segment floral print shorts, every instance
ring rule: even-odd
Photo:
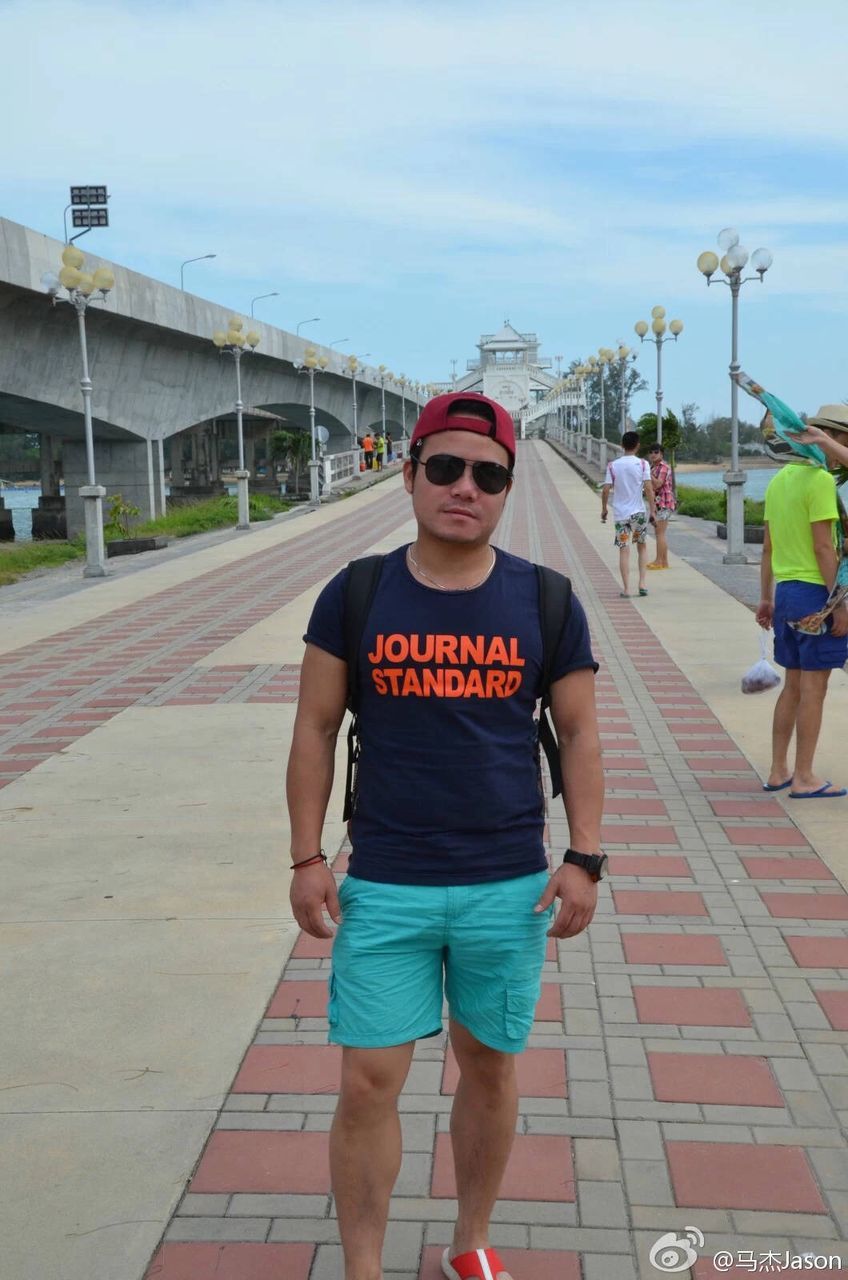
[[[615,540],[614,545],[619,548],[628,546],[631,542],[637,546],[646,542],[648,534],[648,518],[646,512],[637,512],[630,516],[627,521],[615,521]]]

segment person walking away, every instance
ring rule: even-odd
[[[373,464],[374,470],[381,470],[382,454],[381,452],[383,440],[382,433],[378,430],[375,434],[373,444]]]
[[[676,508],[676,503],[671,466],[665,461],[663,446],[658,443],[653,443],[648,451],[648,456],[655,502],[655,515],[654,526],[656,541],[656,553],[654,561],[647,564],[647,570],[661,570],[669,568],[667,534],[668,522]]]
[[[387,440],[385,436],[381,434],[379,442],[379,469],[383,470],[386,464],[387,452]]]
[[[290,899],[297,924],[312,937],[333,937],[322,912],[336,922],[328,1010],[329,1040],[343,1046],[339,1100],[330,1135],[330,1166],[347,1280],[379,1280],[388,1209],[402,1154],[397,1100],[406,1079],[416,1040],[441,1033],[443,997],[447,995],[451,1043],[461,1072],[450,1119],[459,1213],[441,1264],[446,1277],[498,1276],[505,1270],[489,1240],[489,1223],[514,1138],[517,1114],[516,1060],[532,1028],[547,937],[572,938],[591,922],[606,861],[599,849],[603,780],[594,697],[594,663],[584,611],[575,597],[554,649],[549,688],[572,847],[550,877],[543,848],[544,809],[533,715],[541,684],[543,649],[539,579],[535,566],[490,545],[512,487],[516,447],[512,417],[499,403],[475,393],[450,393],[429,400],[414,429],[402,471],[417,527],[416,540],[384,556],[357,650],[359,756],[350,829],[352,856],[339,892],[321,848],[321,832],[331,791],[336,740],[347,702],[349,637],[345,633],[347,567],[323,588],[309,622],[287,778],[293,872]],[[385,789],[385,762],[391,761],[392,787]]]
[[[393,440],[390,432],[387,431],[386,436],[386,460],[390,465],[394,459],[393,444]]]
[[[629,598],[630,564],[630,544],[635,544],[637,551],[639,596],[648,595],[646,583],[648,520],[655,517],[655,502],[649,463],[637,456],[640,439],[637,431],[627,431],[620,437],[624,454],[608,464],[602,491],[601,521],[607,521],[609,496],[612,490],[615,531],[614,545],[619,549],[619,566],[622,584],[621,597]]]
[[[785,669],[784,685],[775,707],[772,730],[772,762],[764,789],[772,792],[787,788],[792,799],[820,799],[846,796],[846,789],[820,777],[813,766],[831,670],[843,666],[848,658],[848,606],[842,602],[824,622],[822,634],[810,635],[793,628],[792,623],[822,608],[835,582],[843,534],[839,523],[835,479],[827,470],[804,461],[789,462],[772,478],[766,491],[763,556],[761,564],[761,599],[755,616],[763,629],[774,628],[774,660]],[[808,421],[837,443],[848,440],[848,406],[826,405]],[[794,768],[788,762],[793,735],[795,740]]]
[[[374,441],[369,430],[364,437],[362,445],[366,471],[372,470],[373,459]]]

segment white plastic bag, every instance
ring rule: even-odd
[[[761,631],[760,636],[760,647],[761,657],[743,676],[741,682],[741,690],[743,694],[751,694],[766,691],[781,683],[781,677],[779,673],[770,663],[767,658],[767,650],[765,632]]]

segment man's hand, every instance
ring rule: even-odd
[[[774,607],[773,603],[769,600],[762,600],[759,604],[755,615],[757,623],[764,629],[771,629],[773,625]]]
[[[546,936],[557,938],[571,938],[584,931],[591,922],[596,909],[598,890],[597,884],[583,868],[572,864],[563,864],[552,874],[544,891],[534,910],[540,912],[552,904],[556,898],[560,898],[562,904],[552,926]]]
[[[334,937],[334,933],[325,923],[322,910],[324,906],[336,925],[341,924],[342,919],[335,878],[326,864],[316,864],[293,872],[290,893],[290,900],[295,920],[304,931],[313,937],[327,939]]]
[[[602,510],[601,515],[601,521],[602,523],[606,523],[607,519],[607,512]]]
[[[838,638],[848,635],[848,606],[844,602],[833,611],[832,618],[831,635]]]

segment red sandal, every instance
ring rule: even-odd
[[[441,1264],[444,1275],[450,1280],[512,1280],[503,1263],[495,1249],[490,1247],[461,1254],[451,1259],[449,1249],[445,1249]]]

